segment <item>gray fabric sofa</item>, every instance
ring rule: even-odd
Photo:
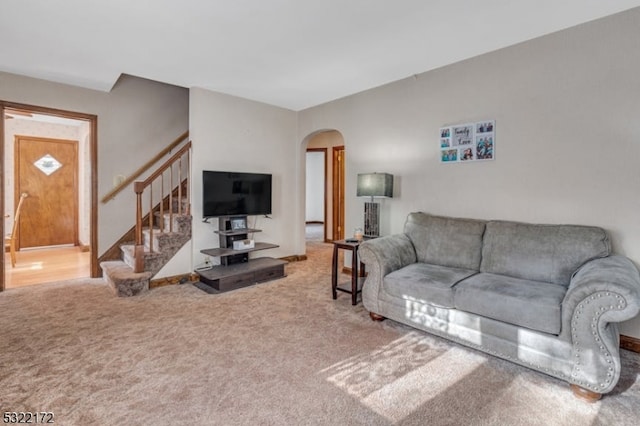
[[[614,388],[620,376],[619,337],[617,323],[633,318],[640,310],[640,276],[634,264],[625,257],[612,254],[608,234],[602,228],[576,225],[543,225],[501,221],[488,221],[436,216],[418,212],[408,216],[403,233],[365,241],[359,248],[361,260],[366,264],[368,275],[362,289],[363,303],[374,320],[391,319],[517,363],[569,382],[576,395],[589,400],[596,400]]]

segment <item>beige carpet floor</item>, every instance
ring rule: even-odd
[[[636,425],[640,420],[639,354],[623,351],[623,377],[614,392],[593,405],[575,399],[566,383],[389,321],[372,323],[362,305],[352,306],[346,293],[332,301],[330,290],[330,244],[309,243],[309,260],[287,265],[287,278],[213,296],[189,284],[163,287],[134,298],[115,298],[102,280],[84,280],[8,290],[0,294],[0,413],[18,411],[54,412],[56,424],[63,425]]]

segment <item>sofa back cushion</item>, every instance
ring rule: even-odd
[[[479,270],[482,253],[483,234],[485,229],[485,222],[478,220],[436,216],[420,212],[409,214],[404,230],[414,245],[418,262],[474,270]]]
[[[501,221],[489,221],[486,226],[482,254],[481,272],[504,275],[512,277],[558,284],[568,286],[572,274],[582,265],[591,259],[609,256],[611,248],[607,233],[603,229],[596,227],[573,225],[543,225]]]

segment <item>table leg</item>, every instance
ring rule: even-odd
[[[337,273],[338,263],[338,249],[337,245],[334,245],[333,251],[332,268],[332,296],[334,300],[337,299],[337,289],[336,291],[338,276],[337,278],[338,271]]]
[[[357,249],[352,250],[352,266],[351,283],[352,305],[357,305],[357,294],[358,272],[358,258]]]

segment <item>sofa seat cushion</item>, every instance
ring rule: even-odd
[[[480,220],[437,216],[418,212],[409,214],[403,230],[409,237],[414,245],[418,262],[437,265],[447,266],[455,268],[479,270],[482,255],[483,235],[485,228],[485,222]]]
[[[450,308],[454,308],[454,286],[460,281],[477,273],[477,271],[422,263],[414,263],[386,275],[383,280],[383,289],[392,296],[408,300],[415,300],[434,305]]]
[[[572,274],[581,266],[588,261],[596,258],[605,257],[610,254],[610,244],[607,233],[601,228],[590,226],[568,225],[542,225],[502,221],[490,221],[486,226],[480,271],[490,273],[537,281],[541,281],[568,286]]]
[[[557,284],[520,279],[506,276],[484,273],[480,273],[460,282],[456,287],[454,302],[455,308],[464,311],[538,331],[559,335],[561,328],[561,305],[567,290],[564,286]]]

